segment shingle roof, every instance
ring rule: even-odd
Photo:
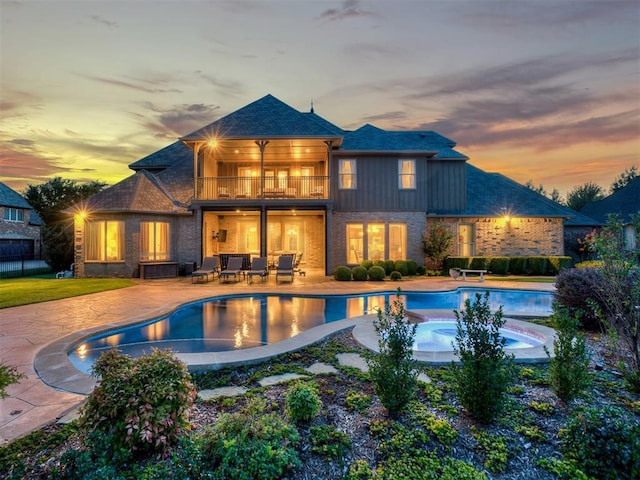
[[[249,104],[182,138],[182,140],[202,140],[214,137],[235,138],[317,138],[334,138],[339,139],[340,135],[336,133],[335,128],[331,128],[307,114],[302,113],[269,94]]]
[[[640,213],[640,177],[637,177],[625,186],[602,200],[585,205],[579,212],[597,220],[603,225],[607,223],[607,218],[609,214],[616,214],[620,215],[625,223],[631,222],[631,215],[635,213]]]
[[[43,221],[27,201],[25,198],[2,182],[0,182],[0,206],[30,210],[29,218],[29,222],[31,225],[40,226],[44,225]]]
[[[374,151],[397,152],[424,152],[432,154],[436,159],[454,159],[465,160],[469,158],[452,149],[456,143],[434,132],[424,131],[387,131],[366,123],[366,125],[354,131],[345,133],[343,142],[340,151]]]
[[[111,187],[101,191],[90,197],[87,203],[87,209],[94,212],[105,211],[118,211],[170,213],[186,212],[186,207],[175,200],[165,186],[158,179],[155,175],[145,170],[141,170]]]
[[[454,211],[431,211],[427,212],[439,215],[474,216],[482,216],[495,217],[504,215],[503,208],[512,216],[547,217],[563,217],[568,219],[575,216],[575,212],[516,182],[498,173],[487,173],[472,165],[467,162],[466,166],[467,184],[467,205],[464,210]]]
[[[178,141],[130,164],[128,167],[135,171],[143,169],[153,170],[166,168],[183,160],[193,160],[193,150],[191,149],[181,141]]]

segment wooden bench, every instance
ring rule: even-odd
[[[482,282],[484,281],[484,274],[487,273],[487,270],[464,269],[463,269],[459,269],[462,275],[462,280],[466,282],[466,274],[469,273],[479,273],[480,277],[479,281]]]

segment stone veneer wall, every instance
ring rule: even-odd
[[[520,256],[543,255],[564,255],[564,232],[563,219],[558,217],[544,218],[534,217],[512,218],[508,221],[501,217],[495,218],[484,217],[464,218],[429,217],[427,221],[427,231],[434,222],[443,222],[450,225],[453,232],[457,232],[457,224],[474,224],[475,256]]]
[[[347,253],[346,224],[351,223],[383,223],[388,227],[388,223],[405,223],[407,228],[407,259],[413,259],[420,265],[424,263],[424,254],[422,250],[422,237],[426,228],[426,215],[422,212],[333,212],[333,228],[331,242],[332,255],[329,272],[333,271],[337,266],[346,265]],[[388,249],[388,236],[386,245]]]

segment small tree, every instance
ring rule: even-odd
[[[417,325],[405,321],[405,308],[400,298],[400,289],[398,289],[396,300],[391,304],[386,301],[384,311],[378,309],[377,318],[374,322],[374,327],[378,335],[379,355],[368,360],[370,375],[373,381],[375,390],[382,403],[387,409],[390,416],[394,417],[403,410],[412,399],[415,393],[417,382],[416,362],[413,358],[413,346]]]
[[[435,269],[441,270],[444,261],[451,253],[454,243],[454,235],[450,230],[448,224],[439,221],[430,228],[427,235],[423,235],[422,240],[422,248],[425,255],[435,261]]]
[[[604,190],[599,186],[591,182],[588,182],[583,185],[575,187],[567,194],[566,201],[567,206],[575,211],[579,211],[587,204],[604,198]]]
[[[513,354],[504,353],[505,338],[500,336],[499,329],[506,323],[502,316],[502,306],[495,314],[491,313],[489,303],[489,292],[485,292],[484,296],[476,292],[475,301],[465,300],[464,311],[453,310],[456,318],[457,332],[453,352],[460,358],[461,365],[452,364],[454,371],[454,389],[460,401],[473,417],[483,423],[489,423],[502,409],[506,392],[514,377]]]
[[[584,334],[578,331],[580,323],[579,319],[570,313],[567,308],[563,308],[554,303],[554,313],[553,320],[557,335],[554,341],[554,355],[552,359],[545,346],[545,351],[550,358],[551,387],[559,398],[567,403],[583,394],[591,382],[589,371],[589,355],[586,345]]]

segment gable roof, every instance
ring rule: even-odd
[[[354,131],[346,132],[340,151],[377,152],[404,152],[409,153],[418,152],[432,156],[439,159],[450,159],[467,160],[468,157],[454,150],[455,142],[434,132],[426,131],[387,131],[369,124],[367,124]]]
[[[206,140],[214,137],[235,138],[249,138],[253,139],[266,138],[328,138],[340,140],[339,129],[323,119],[324,122],[307,114],[302,113],[273,96],[269,94],[235,111],[196,131],[181,138],[183,141]]]
[[[37,226],[45,225],[43,221],[32,207],[23,196],[18,193],[5,184],[0,181],[0,206],[12,208],[25,209],[30,211],[29,218],[29,224]]]
[[[176,141],[176,142],[134,162],[128,165],[134,171],[145,169],[154,171],[164,169],[184,160],[193,161],[193,151],[181,141]]]
[[[177,201],[155,175],[145,170],[142,170],[110,187],[97,193],[88,199],[86,203],[86,208],[91,211],[100,212],[112,211],[133,212],[178,213],[186,212],[186,206]]]
[[[624,223],[631,223],[631,214],[640,213],[640,177],[636,177],[624,187],[618,190],[607,197],[599,201],[586,204],[580,211],[581,214],[587,215],[597,220],[603,225],[607,223],[607,218],[609,214],[616,214],[622,217]]]

